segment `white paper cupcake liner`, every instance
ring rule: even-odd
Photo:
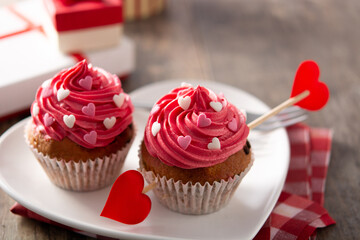
[[[102,158],[90,159],[83,161],[76,162],[72,160],[66,162],[64,159],[52,158],[40,152],[29,143],[27,136],[25,136],[26,142],[52,182],[57,186],[66,190],[81,191],[91,191],[103,188],[113,183],[120,173],[126,157],[135,137],[136,128],[134,126],[134,135],[130,142],[125,145],[124,147],[116,152]]]
[[[212,184],[206,182],[203,186],[199,183],[192,184],[191,182],[183,183],[180,181],[174,181],[174,179],[168,179],[164,176],[155,175],[154,172],[145,170],[141,160],[141,156],[139,153],[140,161],[140,170],[146,180],[150,184],[156,181],[156,186],[153,190],[155,195],[160,202],[162,204],[172,210],[180,213],[187,214],[199,215],[211,213],[217,211],[228,204],[238,186],[253,164],[254,160],[254,156],[253,154],[250,162],[247,168],[240,174],[226,180],[217,181]]]

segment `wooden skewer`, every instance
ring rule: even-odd
[[[305,91],[299,94],[294,97],[290,98],[277,106],[268,112],[264,114],[250,123],[249,122],[248,126],[250,130],[261,124],[261,123],[265,121],[269,118],[275,115],[284,109],[294,104],[307,97],[310,93],[310,91],[306,90]]]
[[[156,182],[152,182],[152,183],[144,187],[142,193],[144,194],[148,192],[149,191],[150,191],[155,188],[156,184]]]

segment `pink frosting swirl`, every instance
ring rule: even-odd
[[[36,98],[32,105],[31,110],[33,122],[37,130],[45,134],[46,138],[53,139],[59,141],[65,137],[82,146],[88,148],[102,147],[108,145],[132,123],[132,113],[134,108],[128,95],[123,92],[120,81],[118,77],[107,72],[100,68],[93,67],[84,60],[80,62],[70,69],[64,70],[59,73],[52,79],[45,81],[39,88],[36,94]]]
[[[187,86],[174,89],[168,94],[161,98],[154,106],[149,117],[145,130],[144,141],[147,149],[152,156],[156,157],[166,164],[172,166],[188,169],[207,167],[219,164],[235,153],[241,150],[246,142],[247,137],[249,133],[249,129],[246,124],[246,117],[235,106],[231,104],[223,97],[217,95],[209,89],[199,86],[195,88],[191,86]]]

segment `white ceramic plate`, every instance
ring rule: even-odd
[[[15,125],[0,137],[0,187],[14,199],[24,206],[37,213],[50,219],[69,226],[92,233],[116,238],[163,239],[175,238],[198,239],[252,239],[259,230],[267,218],[275,204],[280,193],[286,176],[289,162],[289,145],[287,135],[283,128],[267,134],[262,134],[253,130],[250,137],[255,155],[255,162],[252,168],[240,185],[228,206],[215,213],[201,216],[192,216],[175,213],[160,205],[151,192],[148,194],[152,200],[152,209],[147,219],[143,222],[135,226],[126,225],[99,216],[108,195],[110,187],[97,191],[85,193],[79,193],[63,190],[55,186],[50,182],[38,163],[28,149],[23,139],[24,126],[27,119]],[[229,101],[241,108],[249,109],[260,112],[268,109],[265,104],[254,97],[236,88],[213,82],[201,82],[216,92],[223,92]],[[153,102],[174,87],[179,86],[181,81],[169,81],[149,85],[134,91],[131,95],[134,100]],[[125,163],[123,171],[138,168],[138,146],[142,137],[148,113],[137,109],[133,115],[139,131]]]

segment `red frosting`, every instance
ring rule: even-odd
[[[168,94],[161,98],[154,106],[147,123],[145,130],[144,140],[149,153],[163,162],[168,165],[188,169],[213,166],[224,161],[230,156],[242,149],[249,133],[249,129],[246,124],[246,117],[235,106],[231,104],[223,97],[217,95],[209,89],[199,86],[195,88],[191,86],[187,86],[174,89]]]
[[[32,105],[31,110],[33,122],[37,130],[45,134],[47,138],[59,141],[66,137],[78,144],[87,148],[103,147],[112,142],[116,136],[122,133],[132,122],[132,118],[133,106],[128,95],[123,92],[119,78],[99,68],[93,67],[84,60],[71,68],[60,72],[52,79],[45,81],[38,90],[36,95],[36,99]]]

